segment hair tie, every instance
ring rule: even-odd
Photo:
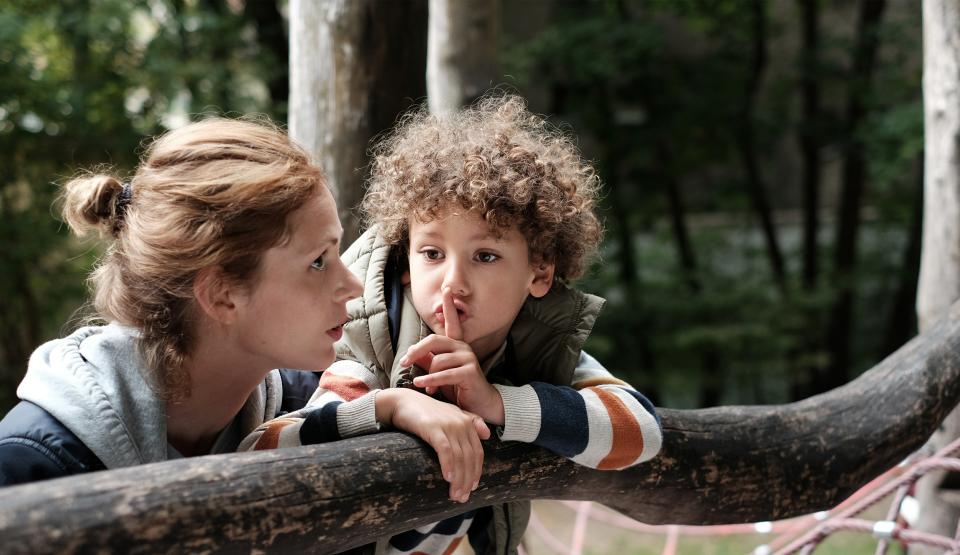
[[[129,181],[122,184],[122,190],[116,202],[113,230],[115,236],[119,232],[125,219],[125,213],[132,199],[132,187]]]
[[[117,201],[116,212],[117,219],[122,219],[126,211],[127,207],[130,203],[132,199],[132,188],[130,182],[124,182],[122,185],[122,190]]]

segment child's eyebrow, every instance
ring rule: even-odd
[[[484,232],[479,232],[467,238],[470,241],[478,241],[491,239],[494,240],[500,240],[493,232],[489,230]],[[410,235],[420,238],[427,239],[441,239],[443,238],[442,234],[434,231],[419,230]]]

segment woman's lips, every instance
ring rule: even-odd
[[[326,332],[328,336],[329,336],[335,341],[339,341],[343,334],[343,329],[342,325],[331,329]]]

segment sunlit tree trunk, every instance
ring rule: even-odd
[[[924,56],[923,91],[925,118],[925,161],[923,238],[917,302],[918,323],[921,332],[929,329],[936,320],[947,313],[950,303],[960,297],[960,28],[960,0],[923,0],[923,34]],[[939,478],[920,483],[918,494],[922,509],[918,529],[953,536],[960,512],[957,506],[945,502],[942,495],[955,480],[944,482]],[[931,439],[933,446],[944,445],[960,435],[960,412],[954,409]]]
[[[424,73],[426,6],[424,1],[380,2],[369,0],[290,0],[290,76],[289,129],[291,136],[307,149],[324,168],[330,188],[334,192],[344,229],[344,244],[349,245],[358,234],[359,222],[355,210],[363,196],[364,169],[367,164],[366,152],[372,137],[392,124],[399,113],[424,95],[423,78]]]
[[[448,114],[471,102],[492,86],[497,84],[498,77],[497,52],[500,29],[500,0],[430,0],[429,7],[427,85],[430,110],[435,114]]]

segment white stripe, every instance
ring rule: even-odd
[[[583,389],[578,392],[584,399],[586,406],[589,432],[587,445],[584,451],[571,459],[577,463],[595,469],[609,453],[612,446],[613,436],[612,428],[606,408],[596,393],[589,389]]]
[[[407,555],[414,552],[435,553],[443,553],[450,545],[454,540],[465,535],[473,521],[474,517],[469,517],[464,520],[456,532],[452,535],[436,534],[432,534],[424,538],[422,542],[409,551],[403,551],[395,548],[387,543],[387,547],[384,551],[385,555]],[[420,527],[414,529],[424,534],[441,522],[440,521]]]
[[[300,438],[300,430],[304,421],[305,420],[299,420],[298,422],[288,425],[281,429],[280,433],[278,436],[278,448],[287,447],[296,447],[301,445]]]
[[[504,425],[498,432],[499,438],[504,441],[518,441],[532,443],[540,433],[541,427],[541,407],[539,397],[531,385],[516,387],[493,384],[502,397],[504,412]]]

